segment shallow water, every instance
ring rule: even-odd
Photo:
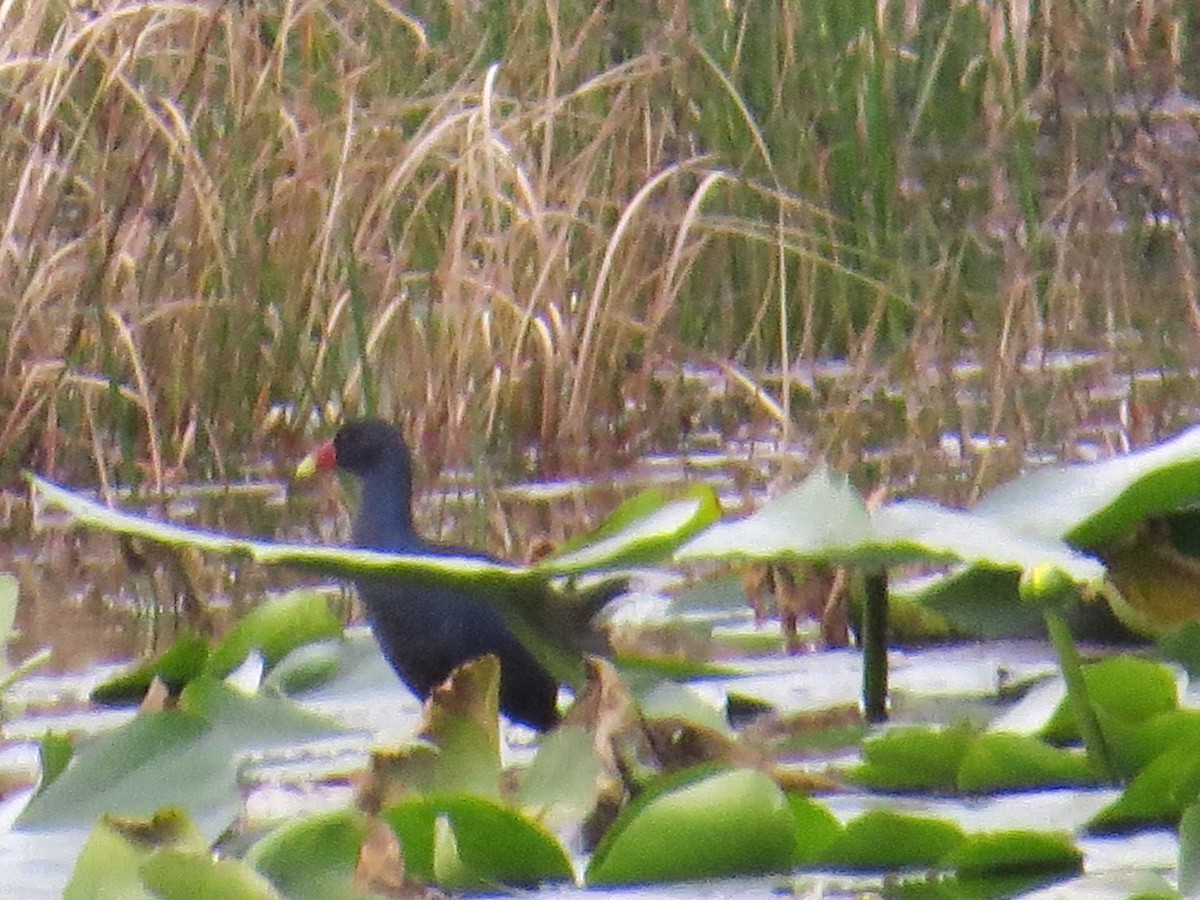
[[[20,579],[19,637],[7,650],[12,663],[46,646],[54,650],[51,667],[13,687],[9,702],[19,715],[4,724],[0,771],[32,783],[38,770],[36,743],[46,729],[88,734],[112,728],[133,714],[88,708],[88,691],[113,672],[117,663],[166,647],[187,621],[163,559],[136,547],[119,552],[108,536],[50,530],[0,547],[0,570],[14,571]],[[1104,356],[1090,353],[1029,363],[1047,378],[1028,390],[1035,406],[1051,409],[1065,397],[1087,396],[1073,417],[1050,417],[1045,432],[1021,445],[969,425],[985,406],[986,372],[966,362],[955,369],[957,400],[968,413],[961,429],[938,428],[930,445],[904,430],[906,395],[897,389],[862,397],[864,430],[858,452],[869,469],[889,471],[893,492],[933,495],[947,501],[966,500],[988,482],[1003,481],[1022,467],[1062,456],[1087,459],[1133,447],[1151,436],[1121,425],[1120,410],[1136,381],[1163,387],[1162,373],[1119,375]],[[512,485],[478,496],[469,480],[449,472],[442,480],[448,489],[424,495],[419,513],[426,531],[517,557],[539,537],[562,540],[585,529],[621,499],[648,485],[704,481],[716,487],[727,511],[759,503],[788,459],[811,458],[822,449],[800,436],[783,447],[776,432],[746,427],[734,434],[697,430],[684,453],[647,454],[614,476]],[[421,708],[397,683],[367,635],[359,629],[347,644],[352,663],[336,682],[303,698],[303,705],[355,729],[352,736],[291,746],[248,761],[243,808],[196,813],[203,831],[215,838],[234,814],[256,823],[328,808],[344,808],[352,799],[351,777],[366,768],[371,747],[406,742],[416,730]],[[1037,642],[996,642],[891,652],[894,722],[947,722],[963,716],[1017,730],[1033,730],[1048,715],[1057,695],[1050,680],[1013,706],[998,699],[1003,684],[1053,675],[1057,668],[1048,646]],[[234,487],[181,486],[165,510],[174,520],[244,534],[334,543],[346,532],[340,488],[334,481],[300,493],[272,480]],[[706,679],[694,685],[698,695],[719,707],[730,692],[770,704],[784,714],[858,704],[861,680],[860,657],[850,650],[787,656],[776,653],[738,658],[736,679]],[[850,791],[825,798],[843,820],[880,804],[945,816],[971,829],[1076,827],[1113,795],[1104,791],[1046,791],[972,800],[891,797]],[[46,834],[13,832],[9,826],[24,802],[24,791],[0,800],[0,897],[59,897],[86,833],[67,830]],[[1139,877],[1172,871],[1177,851],[1174,832],[1154,831],[1118,838],[1082,838],[1088,876],[1030,894],[1037,897],[1126,897]],[[658,887],[618,892],[622,897],[855,896],[878,879],[806,873],[796,877]],[[293,573],[217,565],[200,569],[201,587],[212,601],[210,625],[219,633],[265,590],[284,588],[306,581]],[[819,397],[836,397],[854,373],[846,366],[825,366],[796,374]],[[689,613],[732,636],[756,631],[748,612]],[[841,747],[804,759],[806,768],[854,762],[857,747]],[[530,736],[516,729],[506,750],[511,761],[530,756]],[[653,619],[667,607],[651,589],[641,600]],[[1176,396],[1175,417],[1196,411],[1186,391]],[[554,886],[541,894],[568,897],[582,892]]]
[[[329,684],[298,699],[305,709],[326,715],[354,730],[348,735],[296,744],[255,754],[242,771],[244,801],[240,809],[197,810],[196,819],[203,833],[215,838],[233,816],[242,816],[250,827],[303,813],[344,807],[354,800],[353,776],[367,769],[371,748],[406,743],[418,729],[421,706],[398,685],[365,629],[353,629],[343,647],[343,671]],[[1055,705],[1056,667],[1051,649],[1039,641],[976,643],[893,653],[893,725],[921,721],[1000,717],[1007,729],[1032,730],[1044,721]],[[1118,793],[1114,790],[1050,790],[977,798],[894,797],[850,789],[821,797],[843,821],[876,806],[943,816],[970,831],[1018,828],[1074,830]],[[747,658],[737,663],[738,676],[705,679],[695,688],[701,697],[717,705],[729,692],[768,703],[784,714],[823,710],[857,703],[861,681],[859,655],[852,651],[832,651],[785,657]],[[0,755],[0,769],[34,778],[37,770],[36,742],[46,728],[92,733],[108,729],[133,716],[132,711],[91,711],[80,708],[81,698],[113,669],[100,666],[84,674],[34,676],[16,685],[12,701],[31,710],[7,723]],[[0,802],[0,897],[46,898],[60,896],[88,830],[62,829],[47,833],[13,831],[8,827],[23,803],[24,792]],[[1078,842],[1086,854],[1088,875],[1068,887],[1049,888],[1030,896],[1104,898],[1115,895],[1110,884],[1126,884],[1138,873],[1170,873],[1177,851],[1174,832],[1153,831],[1120,838],[1083,838]],[[743,879],[699,885],[670,885],[612,892],[588,890],[586,897],[768,897],[796,891],[802,896],[849,897],[878,879],[805,872],[793,878]],[[853,746],[806,753],[802,765],[807,769],[853,763],[858,752]],[[534,736],[523,728],[506,731],[505,761],[519,764],[531,755]],[[1003,684],[1047,679],[1015,705],[1001,702],[998,692]],[[584,892],[556,885],[538,893],[548,897],[584,897]],[[752,628],[748,612],[739,622],[724,617],[721,629],[737,632]],[[576,836],[564,835],[570,847]]]

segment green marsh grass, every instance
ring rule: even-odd
[[[947,431],[1003,438],[1016,447],[1066,444],[1088,417],[1086,390],[1038,364],[1053,350],[1101,349],[1118,375],[1152,364],[1179,374],[1200,329],[1194,220],[1197,192],[1197,12],[1185,3],[791,0],[523,3],[196,4],[19,0],[0,9],[0,482],[13,485],[22,466],[79,483],[140,483],[154,491],[182,478],[233,478],[249,460],[287,452],[325,411],[375,412],[404,422],[430,471],[484,457],[510,472],[545,475],[611,466],[683,435],[663,425],[686,416],[671,385],[686,364],[725,373],[728,393],[779,433],[811,433],[813,450],[854,468],[879,440],[873,419],[893,420],[892,440],[918,459]],[[1196,404],[1195,381],[1184,373],[1182,390],[1152,392],[1167,428]],[[852,376],[831,386],[798,377],[822,358],[846,359]],[[987,374],[966,410],[953,364],[969,357]],[[894,418],[884,384],[902,384],[910,396]],[[974,490],[999,475],[977,461]]]

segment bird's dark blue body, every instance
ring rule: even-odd
[[[398,676],[418,697],[425,698],[460,664],[491,653],[498,658],[501,666],[500,708],[511,720],[544,730],[557,723],[556,702],[558,683],[514,636],[498,613],[470,590],[404,578],[359,579],[356,584],[377,641]],[[352,531],[353,545],[367,549],[424,555],[484,557],[479,552],[432,543],[421,538],[414,530],[411,501],[411,462],[408,449],[394,427],[377,420],[357,420],[344,425],[330,444],[316,453],[318,467],[336,466],[357,475],[362,483],[362,500]]]

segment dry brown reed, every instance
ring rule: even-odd
[[[1185,360],[1200,328],[1194,217],[1198,192],[1196,11],[1181,1],[1054,3],[684,1],[503,3],[208,4],[98,0],[90,6],[17,0],[0,8],[0,480],[10,484],[24,465],[79,482],[139,482],[158,490],[178,477],[230,477],[265,451],[280,452],[329,408],[403,420],[431,469],[484,454],[544,474],[613,465],[671,437],[673,384],[688,363],[723,373],[730,392],[773,429],[811,431],[815,450],[852,467],[889,434],[920,457],[950,432],[1038,445],[1070,438],[1089,417],[1084,388],[1046,366],[1053,350],[1103,349],[1112,378],[1147,364]],[[817,358],[847,359],[849,378],[807,378]],[[1178,420],[1197,402],[1187,368],[1185,389],[1166,395]],[[954,363],[968,357],[982,365],[982,383],[965,384]]]

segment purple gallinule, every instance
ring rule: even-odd
[[[356,579],[356,586],[376,639],[398,677],[423,700],[462,663],[489,654],[497,656],[501,669],[499,700],[501,711],[511,720],[544,731],[558,723],[557,701],[558,683],[512,633],[501,617],[469,588],[433,584],[392,576]],[[350,472],[362,481],[362,500],[352,528],[352,544],[365,549],[423,555],[490,558],[476,551],[428,542],[415,531],[412,513],[412,464],[409,450],[396,428],[381,420],[367,419],[346,422],[332,440],[318,447],[296,468],[298,477],[336,468]]]

